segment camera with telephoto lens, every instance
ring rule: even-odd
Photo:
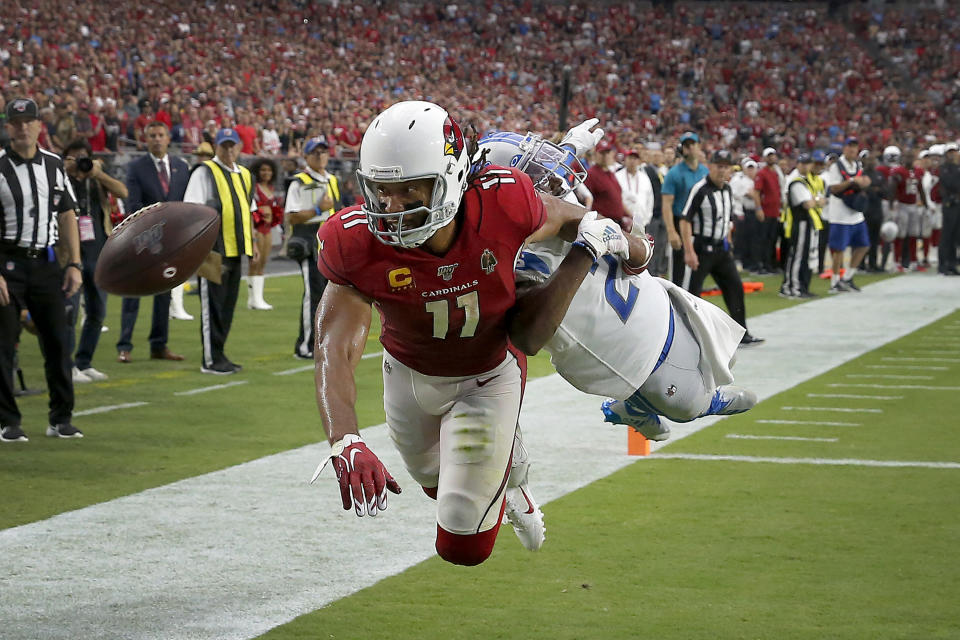
[[[80,157],[76,159],[76,167],[79,172],[83,173],[87,173],[92,171],[94,165],[92,159],[88,157]]]

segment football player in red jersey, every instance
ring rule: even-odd
[[[902,266],[904,270],[908,268],[926,270],[917,263],[917,242],[922,232],[922,218],[926,203],[921,187],[923,171],[920,167],[914,166],[914,152],[908,151],[902,154],[903,164],[892,163],[890,171],[891,188],[895,190],[895,197],[891,205],[891,211],[900,231],[900,237],[905,239],[902,249]]]
[[[353,373],[360,360],[371,321],[371,305],[376,305],[382,324],[384,403],[388,428],[410,474],[437,503],[437,551],[447,562],[477,565],[490,555],[502,517],[525,375],[525,352],[535,352],[539,344],[511,344],[507,336],[513,322],[535,322],[555,330],[583,279],[600,255],[628,256],[629,244],[616,223],[584,215],[584,209],[536,192],[528,176],[514,169],[489,166],[475,173],[460,128],[441,107],[427,102],[411,101],[394,104],[371,122],[361,144],[358,180],[366,204],[339,212],[319,230],[319,269],[330,281],[317,311],[316,393],[345,510],[353,507],[360,516],[385,509],[387,492],[400,493],[400,487],[359,436],[355,407],[357,393]],[[576,243],[547,285],[517,302],[513,264],[525,242],[559,234]]]

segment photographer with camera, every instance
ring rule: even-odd
[[[79,234],[83,283],[80,290],[67,302],[68,344],[69,352],[75,356],[72,376],[74,384],[106,380],[107,376],[92,366],[92,359],[99,340],[106,311],[106,293],[97,287],[93,280],[96,264],[107,237],[112,230],[107,193],[119,198],[127,198],[128,191],[124,183],[112,177],[104,171],[102,161],[91,157],[91,147],[86,140],[78,138],[64,148],[64,167],[76,197],[76,209]],[[85,316],[78,347],[76,345],[76,325],[82,293]]]
[[[857,269],[869,250],[870,241],[863,211],[867,208],[868,199],[864,190],[872,184],[870,178],[865,175],[858,157],[859,149],[859,139],[849,136],[845,141],[841,157],[823,174],[829,195],[829,248],[831,253],[833,273],[829,293],[833,294],[852,291],[859,292],[859,287],[852,281]],[[842,279],[840,275],[844,251],[851,247],[851,259]]]
[[[308,140],[303,148],[307,166],[306,170],[296,174],[287,191],[285,213],[292,226],[292,232],[287,244],[287,256],[299,263],[304,285],[304,291],[299,316],[300,329],[294,352],[296,358],[313,360],[314,333],[313,318],[327,282],[317,268],[318,251],[317,242],[317,233],[321,224],[343,206],[336,177],[325,170],[329,159],[329,146],[325,137],[319,136]]]

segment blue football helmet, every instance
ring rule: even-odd
[[[483,137],[478,143],[483,165],[474,169],[481,169],[488,164],[516,168],[529,176],[538,190],[560,197],[564,196],[584,181],[586,177],[586,171],[581,163],[570,149],[556,145],[533,133],[521,134],[510,132],[493,132]]]

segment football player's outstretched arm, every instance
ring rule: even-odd
[[[359,434],[355,406],[357,395],[354,373],[363,353],[371,320],[371,301],[352,288],[329,282],[318,307],[316,319],[315,369],[316,397],[324,427],[332,447],[329,460],[336,471],[343,509],[348,510],[352,507],[358,516],[368,515],[373,516],[387,508],[387,490],[398,495],[402,490],[376,455],[368,448]],[[326,463],[322,463],[315,473],[313,480],[319,475]]]
[[[315,367],[316,398],[325,430],[331,444],[346,435],[359,433],[355,409],[357,395],[354,372],[360,361],[366,342],[371,320],[371,303],[354,288],[329,282],[317,308],[316,323]]]
[[[553,337],[582,281],[597,260],[607,254],[623,259],[628,257],[630,246],[619,225],[614,221],[607,219],[597,219],[597,212],[588,212],[581,220],[571,248],[559,266],[545,283],[527,291],[517,299],[510,317],[509,333],[512,343],[528,355],[534,355]]]

